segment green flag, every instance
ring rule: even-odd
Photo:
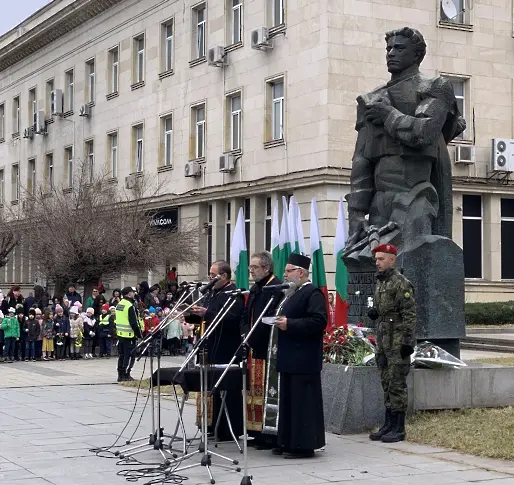
[[[238,288],[247,290],[249,288],[248,255],[246,244],[245,229],[245,222],[243,212],[243,208],[240,208],[237,219],[231,246],[230,253],[230,263],[235,275],[235,283]]]

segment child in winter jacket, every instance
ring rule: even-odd
[[[84,358],[89,359],[93,358],[93,343],[96,332],[96,320],[94,317],[94,308],[90,307],[86,309],[86,313],[82,315],[84,327],[83,333],[84,335]]]
[[[43,324],[43,316],[42,312],[40,308],[35,308],[36,317],[35,318],[40,327],[40,331],[35,344],[35,352],[36,360],[42,360],[42,344],[43,336],[42,332]]]
[[[20,329],[18,320],[15,314],[15,309],[11,307],[8,310],[9,313],[7,317],[4,318],[1,325],[4,332],[4,353],[3,355],[7,362],[11,363],[14,361],[15,349],[16,342],[19,341],[20,335]]]
[[[70,357],[73,361],[79,359],[80,354],[80,350],[83,344],[84,330],[84,325],[82,317],[79,316],[77,307],[73,306],[70,310]]]
[[[36,317],[35,309],[30,308],[29,313],[28,320],[25,320],[23,330],[25,334],[25,342],[26,346],[25,355],[25,362],[31,361],[35,362],[36,353],[35,345],[41,329]]]
[[[52,358],[52,355],[54,351],[54,340],[55,336],[54,327],[54,323],[53,319],[54,317],[52,311],[44,314],[43,321],[42,329],[43,343],[42,348],[43,356],[43,360],[47,361]]]
[[[107,303],[101,306],[101,313],[98,320],[98,327],[100,347],[100,357],[105,357],[109,358],[111,355],[111,341],[114,329],[114,319],[113,315],[109,311],[109,304]]]
[[[69,348],[70,336],[70,322],[68,318],[64,315],[64,310],[62,306],[56,304],[56,314],[54,318],[54,329],[56,336],[55,347],[56,345],[56,358],[62,361],[65,360],[66,354],[66,349]]]
[[[26,319],[23,305],[19,304],[16,307],[16,312],[19,328],[20,326],[20,336],[18,341],[16,341],[15,350],[15,360],[19,361],[23,361],[25,359],[26,347],[26,334],[24,331],[24,324]]]

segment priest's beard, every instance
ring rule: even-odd
[[[295,293],[298,288],[296,287],[292,288],[288,288],[283,290],[284,296],[287,298],[291,296],[291,295]]]

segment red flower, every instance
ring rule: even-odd
[[[374,345],[376,345],[376,339],[372,336],[368,336],[368,340]]]

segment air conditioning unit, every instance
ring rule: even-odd
[[[514,171],[514,139],[494,138],[492,145],[492,171],[509,172]]]
[[[36,114],[36,122],[34,126],[34,130],[36,134],[42,135],[46,135],[47,131],[45,121],[45,114],[44,110],[38,110]]]
[[[222,172],[226,173],[230,173],[235,171],[235,159],[234,155],[229,153],[225,153],[220,156],[219,163],[219,171]]]
[[[227,65],[227,57],[225,53],[225,48],[222,46],[216,46],[208,50],[208,63],[210,66],[221,67]]]
[[[199,162],[193,161],[187,161],[185,165],[185,169],[184,173],[185,177],[197,177],[201,175],[201,166]]]
[[[33,126],[30,127],[25,129],[24,131],[23,138],[32,139],[34,138],[34,130]]]
[[[462,164],[467,165],[475,163],[475,145],[455,145],[455,164]]]
[[[80,106],[79,112],[79,116],[86,117],[90,117],[91,115],[91,109],[90,105],[87,104],[85,105]]]
[[[58,89],[56,89],[51,92],[51,112],[52,116],[62,116],[63,112],[63,94],[62,90]]]
[[[136,175],[132,174],[130,175],[125,177],[125,188],[128,189],[134,189],[136,186]]]
[[[271,49],[273,48],[272,41],[269,37],[269,31],[267,27],[261,27],[251,32],[251,46],[253,49],[262,50]]]

